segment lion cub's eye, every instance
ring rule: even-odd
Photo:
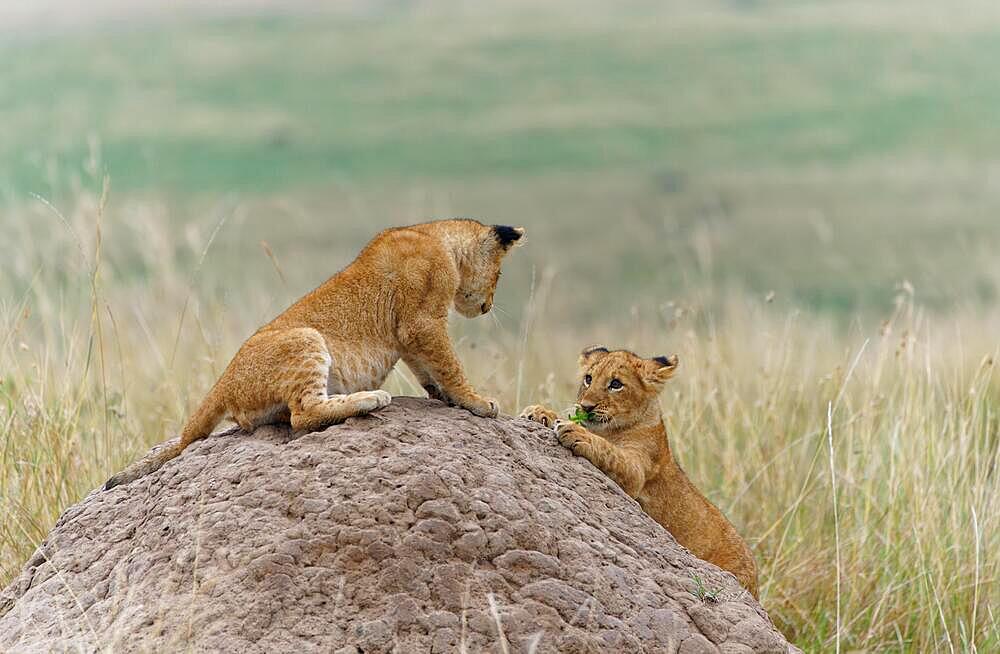
[[[613,391],[621,390],[624,386],[620,380],[616,379],[612,379],[609,384],[608,388]]]
[[[584,376],[584,385],[586,386],[590,386],[592,382],[592,376],[588,374]]]

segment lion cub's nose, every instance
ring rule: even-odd
[[[490,305],[488,302],[484,302],[481,306],[481,311],[483,314],[487,313],[490,309]]]
[[[579,406],[583,412],[587,413],[591,413],[597,406],[594,404],[581,403]]]

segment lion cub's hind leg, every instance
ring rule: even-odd
[[[230,416],[242,430],[249,433],[261,426],[279,424],[289,424],[291,415],[290,411],[286,405],[282,403],[277,403],[264,409],[254,410],[246,410],[235,412]]]
[[[754,597],[758,598],[758,584],[756,564],[749,546],[745,543],[733,529],[728,529],[721,538],[722,541],[706,559],[719,567],[732,573],[743,587],[747,589]]]
[[[388,405],[392,396],[381,390],[359,392],[342,395],[328,395],[327,386],[332,359],[322,335],[313,328],[294,328],[262,331],[250,338],[234,359],[231,370],[227,371],[226,386],[234,391],[229,399],[230,412],[242,426],[254,427],[278,416],[287,417],[294,429],[312,431]]]
[[[364,391],[343,395],[328,396],[324,387],[321,398],[318,394],[303,396],[297,407],[292,405],[290,422],[294,430],[315,431],[331,424],[339,423],[351,417],[365,414],[388,405],[391,401],[391,395],[384,390]]]

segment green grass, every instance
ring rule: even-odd
[[[576,412],[569,416],[569,418],[573,423],[581,424],[589,420],[593,419],[593,414],[590,412],[586,412],[579,408],[576,408]]]
[[[1000,139],[993,115],[1000,102],[1000,13],[984,2],[959,15],[932,2],[627,3],[461,8],[442,1],[363,13],[173,19],[57,33],[0,35],[0,382],[0,583],[10,578],[65,508],[181,423],[246,335],[342,266],[380,227],[454,215],[527,227],[526,245],[513,254],[498,292],[494,319],[454,322],[456,344],[474,383],[512,412],[535,401],[568,410],[574,397],[576,352],[598,341],[652,355],[679,352],[682,367],[662,399],[674,445],[686,470],[749,539],[761,566],[762,600],[781,629],[807,651],[849,651],[990,651],[998,647],[997,398],[1000,190],[995,181]],[[394,393],[420,392],[404,372],[387,383]],[[111,181],[106,206],[98,200],[105,173]],[[833,404],[832,453],[825,412]]]
[[[761,11],[749,28],[707,24],[691,29],[671,11],[572,19],[551,11],[496,21],[475,17],[387,15],[384,19],[283,17],[171,23],[158,28],[140,26],[7,45],[0,105],[7,119],[0,129],[0,178],[8,188],[55,192],[88,153],[87,135],[97,135],[106,168],[122,191],[153,188],[180,191],[266,191],[342,178],[367,181],[403,176],[457,179],[479,176],[621,169],[642,173],[658,169],[741,170],[812,163],[844,166],[873,157],[990,157],[1000,143],[986,121],[1000,98],[1000,72],[992,63],[1000,53],[1000,32],[945,32],[869,31],[823,24],[796,27],[779,10]],[[56,160],[56,179],[47,168]]]
[[[692,287],[734,286],[842,317],[889,308],[896,284],[909,279],[927,305],[948,310],[964,302],[992,303],[999,291],[994,249],[1000,245],[1000,222],[992,217],[998,194],[988,175],[1000,147],[990,116],[1000,101],[1000,23],[957,24],[952,32],[907,20],[906,8],[886,8],[874,27],[802,3],[702,14],[683,4],[660,9],[641,4],[616,13],[595,7],[570,17],[564,9],[387,12],[374,17],[348,15],[175,20],[0,42],[0,196],[13,208],[32,202],[31,193],[70,202],[81,188],[97,190],[105,173],[111,176],[115,200],[152,197],[166,205],[175,223],[203,222],[222,197],[256,215],[240,245],[267,240],[281,259],[336,248],[338,258],[353,252],[372,230],[341,231],[353,220],[378,226],[459,214],[527,225],[535,243],[564,245],[572,257],[546,250],[537,267],[555,259],[568,276],[584,275],[614,310],[629,310],[636,299],[672,300]],[[315,214],[275,236],[264,213],[278,204]],[[607,242],[602,233],[623,226],[634,237]],[[599,248],[600,268],[583,265],[580,254]],[[309,270],[300,291],[333,270]],[[220,275],[232,269],[228,258],[221,258]],[[320,240],[302,238],[321,226]]]

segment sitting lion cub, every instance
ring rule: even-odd
[[[677,356],[643,359],[628,351],[610,351],[604,347],[594,347],[583,351],[580,358],[582,380],[577,399],[578,412],[589,415],[583,425],[559,418],[555,412],[538,405],[526,407],[521,416],[555,429],[560,443],[588,460],[619,484],[627,494],[637,500],[645,512],[671,532],[678,542],[700,558],[732,573],[745,588],[757,597],[756,566],[749,547],[726,518],[691,482],[673,458],[657,398],[664,384],[674,373],[678,363]]]
[[[388,405],[392,397],[378,388],[401,357],[431,397],[455,404],[479,416],[495,417],[499,411],[496,401],[480,396],[467,381],[448,335],[447,318],[451,306],[468,319],[490,312],[503,258],[524,234],[523,228],[482,224],[473,220],[447,220],[385,230],[372,239],[353,262],[248,338],[183,430],[179,443],[163,449],[111,478],[104,487],[109,489],[156,470],[195,441],[208,436],[223,416],[230,416],[246,432],[271,422],[290,422],[294,429],[312,431]]]

